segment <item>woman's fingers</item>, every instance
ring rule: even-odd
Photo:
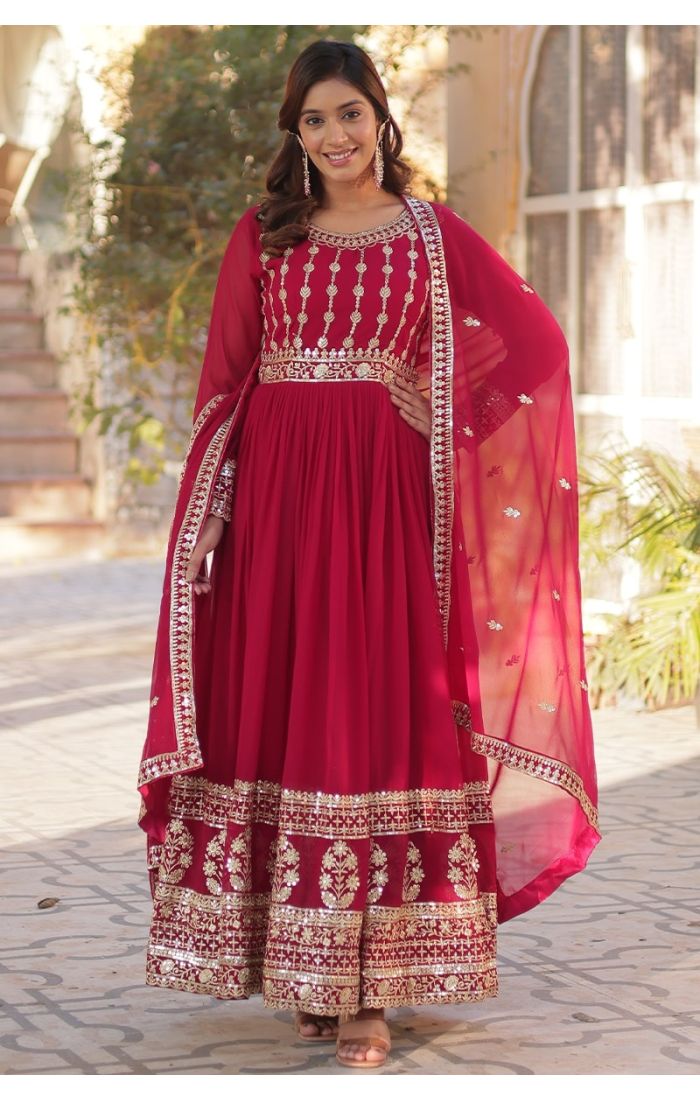
[[[400,414],[417,430],[425,437],[429,439],[431,430],[431,417],[430,402],[419,393],[415,386],[402,380],[397,380],[393,383],[389,383],[389,388],[392,400],[396,405]]]

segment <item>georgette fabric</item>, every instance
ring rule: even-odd
[[[477,1000],[497,994],[496,924],[534,906],[583,865],[598,840],[595,773],[581,634],[575,447],[566,344],[558,324],[536,294],[466,222],[444,205],[406,197],[401,214],[371,232],[337,233],[310,226],[307,238],[275,258],[263,251],[255,206],[237,222],[222,262],[188,447],[170,534],[154,661],[149,725],[138,782],[153,904],[146,972],[147,983],[235,999],[261,993],[267,1005],[322,1013],[353,1012],[359,1007]],[[210,595],[196,597],[183,574],[208,512],[228,519],[213,558]],[[395,376],[416,383],[432,404],[430,442],[401,417],[386,386]]]

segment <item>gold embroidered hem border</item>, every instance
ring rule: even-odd
[[[147,984],[211,995],[220,999],[245,999],[261,992],[266,1007],[294,1007],[321,1014],[356,1011],[360,1008],[478,1001],[498,994],[496,954],[496,895],[491,893],[467,901],[411,903],[398,907],[368,906],[365,911],[327,911],[270,903],[269,896],[228,894],[213,898],[159,882],[146,966]]]
[[[490,823],[493,819],[488,782],[470,782],[457,789],[420,788],[403,791],[382,791],[363,794],[343,795],[283,788],[276,782],[235,780],[233,785],[217,784],[201,776],[183,775],[172,779],[168,811],[172,817],[194,820],[218,828],[231,824],[242,825],[259,823],[277,826],[280,832],[337,839],[363,838],[374,835],[400,834],[419,831],[442,832],[464,832],[472,824]]]

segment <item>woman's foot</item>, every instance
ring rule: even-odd
[[[384,1064],[391,1045],[390,1037],[384,1016],[384,1009],[363,1008],[351,1019],[340,1024],[336,1049],[336,1057],[343,1065],[354,1065],[364,1068],[375,1068]]]
[[[338,1016],[325,1016],[297,1010],[295,1021],[295,1025],[298,1033],[301,1038],[308,1041],[329,1041],[335,1039],[338,1033]]]

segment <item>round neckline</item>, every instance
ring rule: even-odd
[[[408,205],[403,196],[399,196],[404,208],[390,220],[367,228],[356,230],[334,230],[323,227],[313,222],[307,222],[307,229],[337,237],[362,236],[391,227],[405,215],[408,209]]]

